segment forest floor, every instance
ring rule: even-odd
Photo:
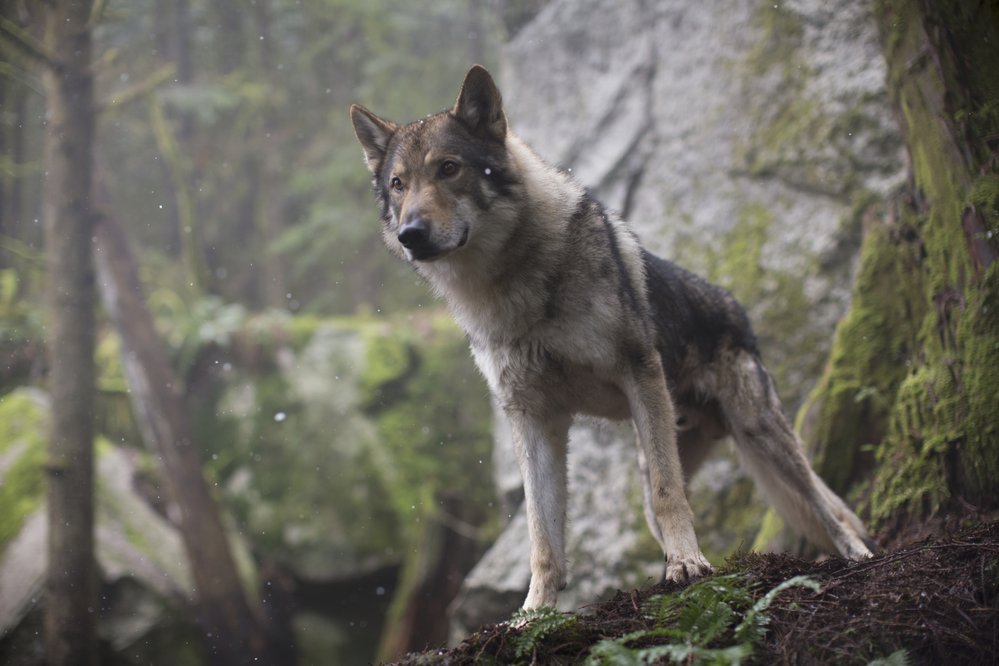
[[[502,624],[486,626],[454,648],[409,655],[399,664],[566,664],[747,663],[770,664],[858,663],[888,666],[899,664],[999,664],[999,525],[999,521],[962,527],[946,536],[930,536],[856,563],[833,557],[817,563],[779,554],[736,554],[713,575],[686,587],[664,582],[644,590],[618,593],[613,599],[584,608],[578,614],[542,611]]]

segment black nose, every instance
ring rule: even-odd
[[[430,230],[426,222],[422,218],[418,218],[404,225],[398,234],[398,238],[401,244],[408,249],[413,249],[423,245],[429,240]]]

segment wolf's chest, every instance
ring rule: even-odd
[[[574,414],[585,414],[614,419],[623,419],[630,416],[625,395],[620,389],[620,365],[614,361],[617,354],[594,352],[593,348],[585,345],[547,346],[537,339],[505,345],[472,344],[471,350],[476,363],[488,383],[493,394],[503,406],[532,411],[551,411]]]

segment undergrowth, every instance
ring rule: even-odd
[[[646,590],[619,591],[613,598],[586,607],[574,614],[545,609],[515,614],[510,622],[486,625],[455,647],[408,655],[398,663],[407,666],[450,666],[516,664],[623,666],[651,664],[863,664],[881,666],[934,663],[974,666],[996,662],[996,641],[999,634],[999,520],[991,514],[940,528],[944,533],[894,547],[866,560],[855,562],[832,557],[814,563],[784,554],[741,553],[730,557],[719,573],[681,589],[675,583],[661,582]]]
[[[795,576],[781,583],[754,601],[755,596],[746,576],[739,574],[717,576],[694,584],[674,594],[658,594],[647,599],[641,606],[641,614],[648,628],[632,631],[615,638],[602,638],[593,645],[584,662],[586,666],[627,666],[657,663],[666,660],[674,663],[716,665],[736,665],[744,662],[752,655],[756,644],[764,638],[769,619],[766,612],[777,595],[791,587],[803,587],[818,591],[820,584],[806,576]],[[535,663],[544,646],[555,642],[568,643],[580,640],[579,616],[547,608],[515,613],[511,621],[516,626],[521,626],[520,632],[511,639],[514,656],[518,663]]]
[[[818,591],[819,584],[805,576],[796,576],[780,584],[754,602],[745,576],[738,574],[713,577],[674,594],[656,595],[648,599],[642,608],[644,616],[653,623],[653,628],[631,632],[621,637],[602,640],[593,647],[585,663],[589,666],[622,666],[636,664],[650,664],[665,658],[675,663],[696,664],[740,664],[752,655],[755,644],[764,637],[769,619],[765,612],[778,594],[791,587],[799,586]]]

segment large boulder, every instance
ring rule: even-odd
[[[869,2],[800,0],[778,3],[749,0],[651,4],[636,0],[554,0],[517,34],[503,51],[501,83],[511,127],[550,162],[569,170],[607,204],[622,211],[647,247],[729,288],[749,309],[767,361],[789,410],[797,409],[819,374],[828,352],[833,325],[846,309],[860,235],[860,212],[872,196],[883,194],[903,180],[903,149],[884,94],[885,70]],[[630,430],[595,430],[584,423],[573,430],[570,459],[569,585],[559,604],[575,606],[642,579],[659,566],[654,549],[648,548],[634,478],[634,446]],[[694,479],[689,489],[703,547],[715,561],[734,547],[750,545],[763,510],[730,451],[724,451]],[[469,577],[454,610],[454,635],[515,609],[527,591],[527,553],[525,521],[517,515]],[[497,439],[498,470],[513,469],[506,436]],[[506,480],[503,495],[518,496]]]
[[[96,557],[101,583],[101,604],[98,629],[103,649],[118,655],[116,663],[160,663],[165,649],[174,664],[201,664],[197,632],[188,613],[193,584],[180,537],[173,525],[153,508],[140,489],[148,479],[151,462],[146,454],[98,439],[95,458],[96,498],[95,503]],[[4,517],[0,537],[0,660],[4,663],[37,663],[42,653],[40,628],[47,557],[47,521],[43,486],[44,439],[50,412],[47,395],[36,389],[19,389],[0,397],[0,516]]]
[[[285,572],[293,585],[294,608],[291,619],[301,659],[353,663],[373,662],[382,631],[392,631],[410,603],[421,571],[432,570],[429,533],[456,522],[477,541],[488,542],[495,532],[483,527],[494,501],[488,392],[470,358],[464,336],[445,312],[435,310],[389,319],[366,316],[322,319],[267,313],[248,316],[226,336],[203,347],[192,373],[195,392],[189,401],[195,413],[196,439],[206,447],[206,473],[218,481],[223,501],[251,543],[258,560]],[[448,501],[470,509],[458,516],[447,508]],[[428,618],[446,630],[446,617]],[[471,564],[454,574],[459,581]]]

